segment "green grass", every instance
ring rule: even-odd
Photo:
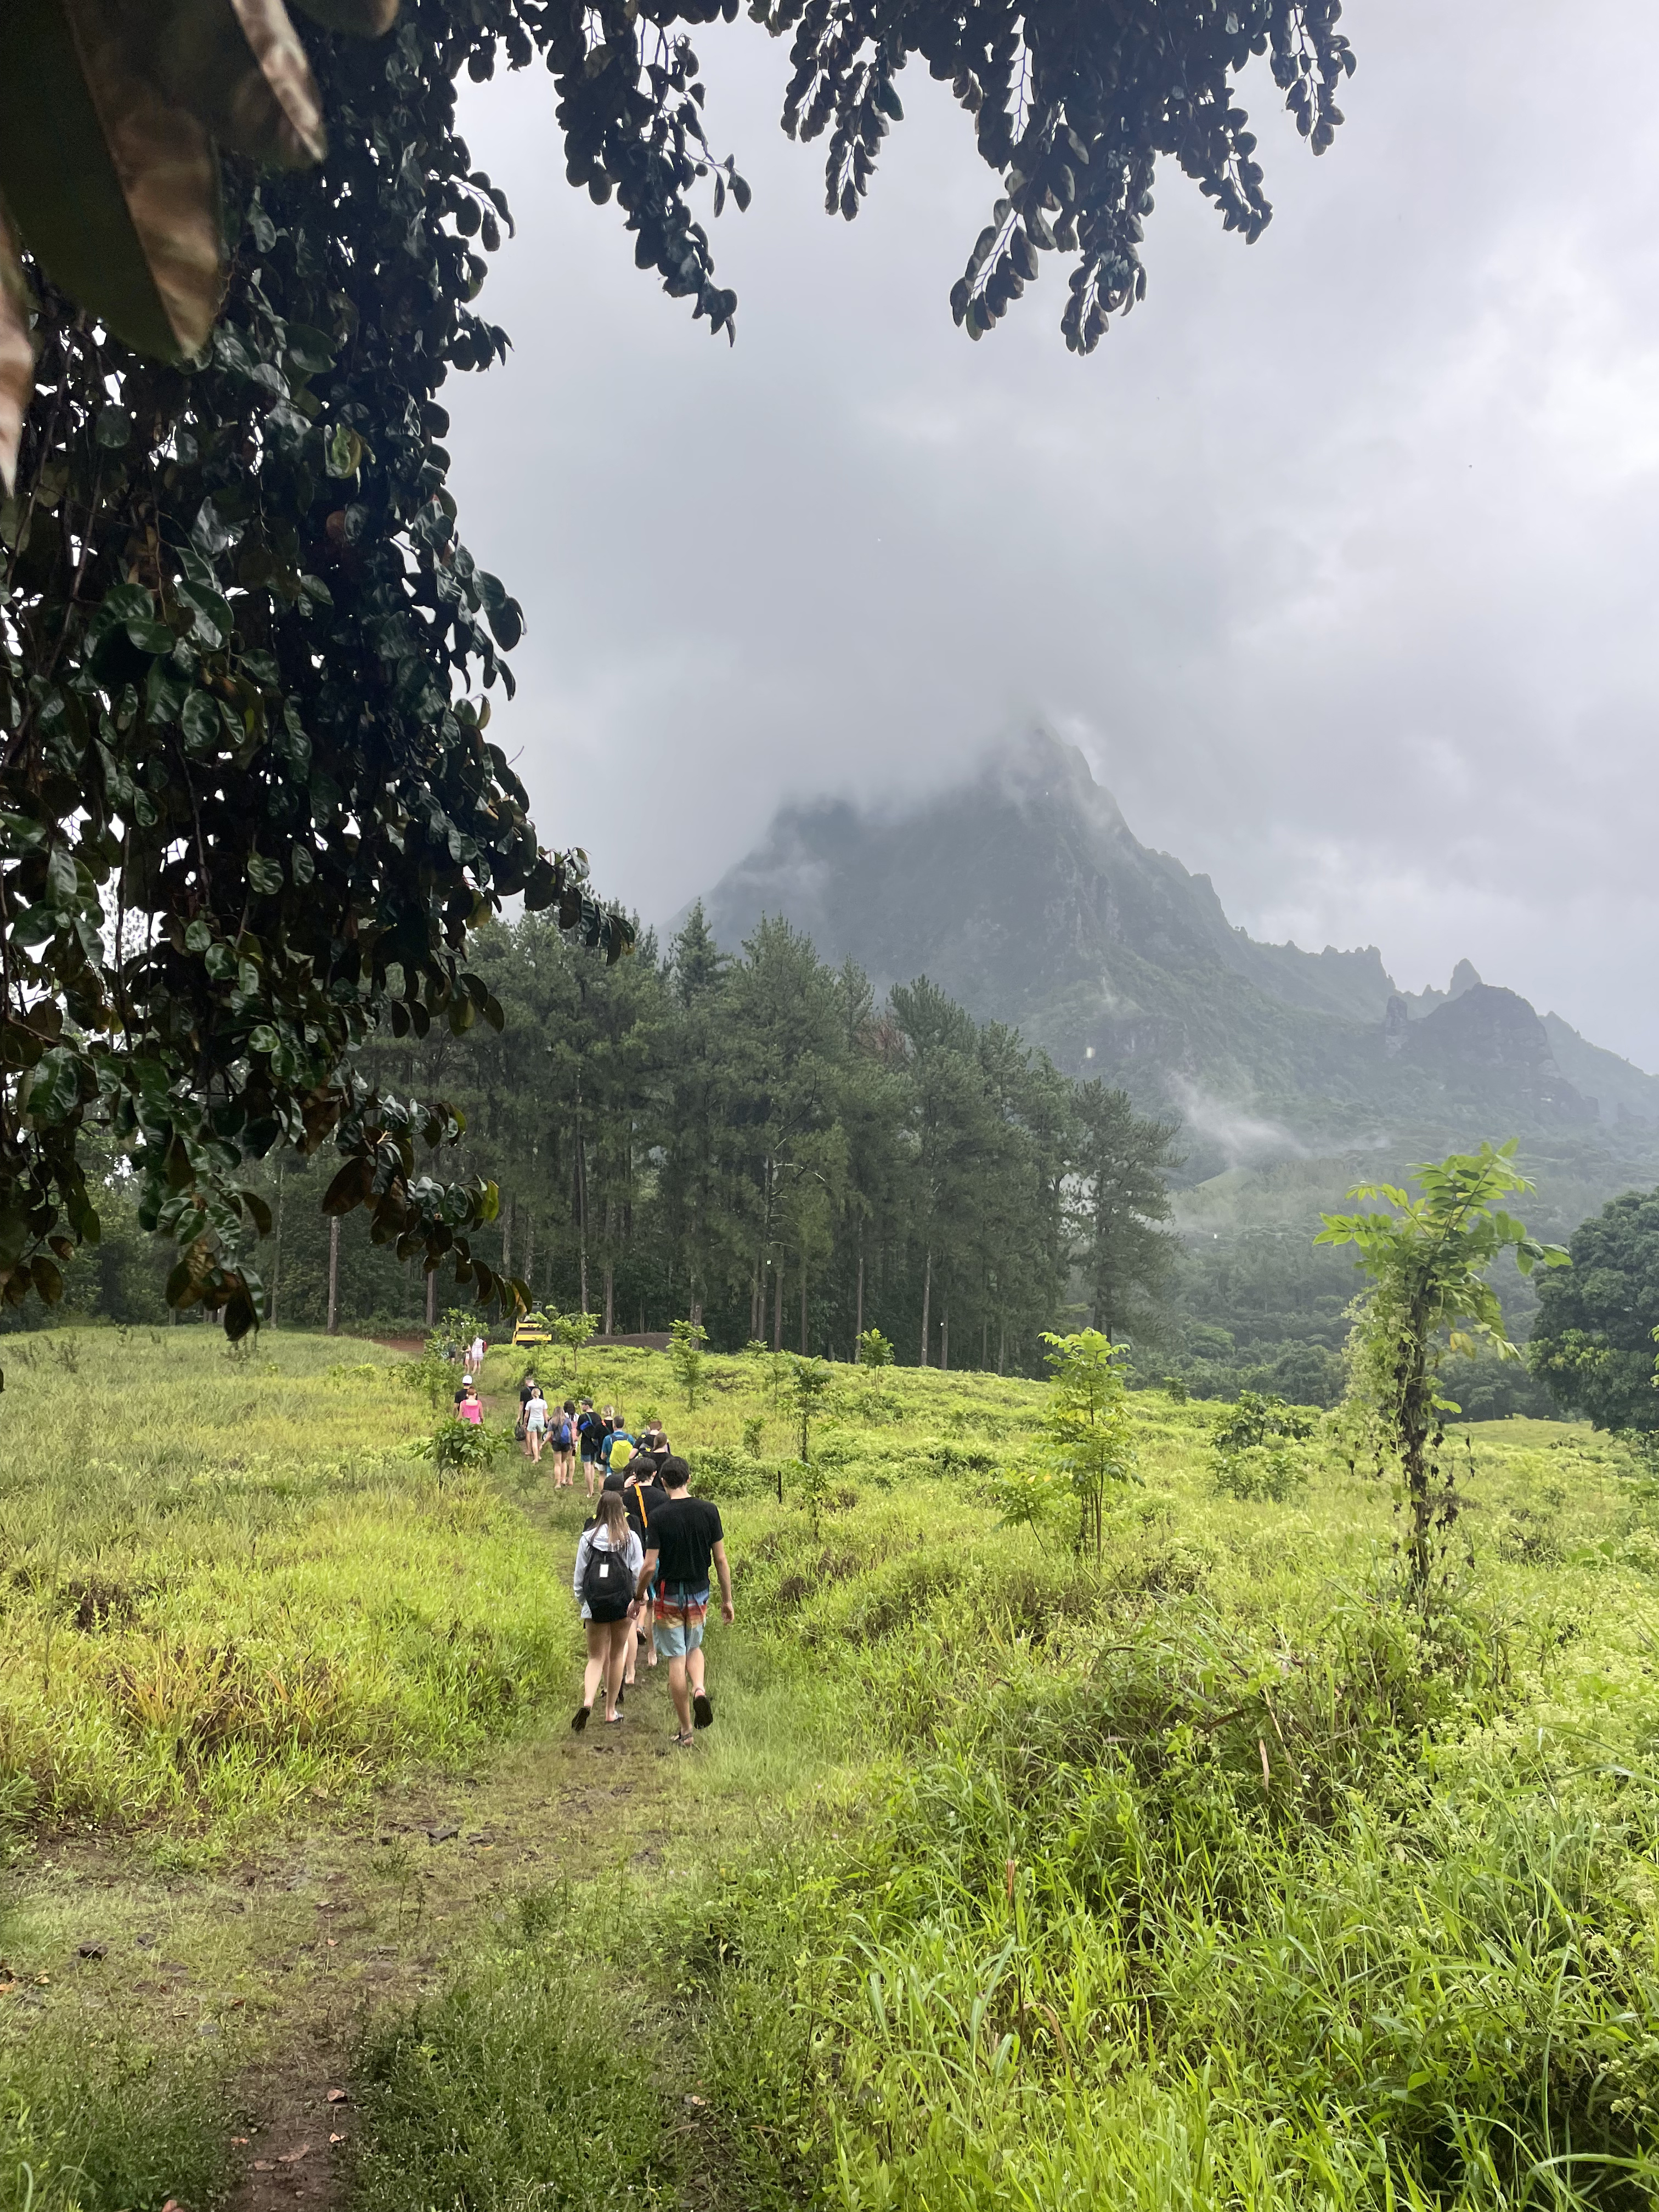
[[[167,1820],[173,1834],[222,1844],[252,1820],[361,1788],[409,1760],[464,1757],[563,1676],[568,1641],[548,1602],[547,1557],[509,1495],[477,1483],[442,1487],[407,1448],[427,1419],[412,1395],[389,1386],[390,1354],[320,1339],[266,1335],[252,1359],[231,1359],[212,1331],[86,1331],[15,1340],[0,1415],[0,1827],[111,1830]]]
[[[840,1374],[806,1480],[766,1362],[717,1359],[693,1413],[662,1356],[626,1351],[583,1361],[582,1383],[638,1419],[654,1408],[721,1505],[737,1574],[738,1626],[710,1634],[718,1725],[661,1775],[651,1815],[547,1882],[512,1885],[433,1993],[370,2019],[353,2088],[363,2118],[349,2191],[358,2211],[614,2203],[952,2212],[989,2207],[1499,2208],[1646,2205],[1659,2176],[1659,1695],[1653,1655],[1659,1509],[1622,1449],[1582,1429],[1517,1420],[1471,1430],[1451,1592],[1430,1648],[1395,1604],[1391,1493],[1316,1440],[1286,1503],[1226,1495],[1208,1441],[1218,1409],[1135,1397],[1139,1481],[1116,1498],[1100,1563],[1074,1556],[1060,1500],[1034,1528],[1002,1525],[1001,1478],[1033,1465],[1036,1386],[975,1376]],[[516,1461],[488,1482],[443,1492],[406,1448],[428,1418],[371,1351],[284,1336],[232,1363],[202,1330],[141,1340],[89,1331],[7,1371],[0,1747],[15,1838],[89,1824],[130,1831],[181,1880],[277,1817],[320,1822],[422,1759],[477,1765],[493,1735],[562,1726],[576,1649],[565,1577],[580,1499],[544,1508]],[[211,2194],[214,2082],[183,2045],[82,2044],[68,2019],[3,2034],[18,2160],[90,2177],[42,2180],[36,2212],[149,2204],[136,2160]],[[499,1399],[526,1363],[495,1352],[485,1380]],[[134,1699],[147,1668],[171,1687],[152,1709]],[[78,2057],[109,2095],[73,2095]]]
[[[1645,2205],[1659,2177],[1659,1794],[1650,1758],[1659,1716],[1652,1671],[1654,1507],[1620,1448],[1565,1425],[1515,1421],[1471,1431],[1455,1584],[1431,1650],[1394,1604],[1390,1494],[1316,1446],[1292,1504],[1224,1496],[1206,1443],[1215,1410],[1137,1400],[1140,1484],[1121,1497],[1101,1566],[1074,1559],[1060,1525],[1016,1533],[999,1525],[994,1470],[1028,1454],[1030,1387],[907,1375],[890,1382],[901,1419],[825,1428],[839,1492],[777,1504],[718,1456],[746,1628],[726,1757],[688,1790],[677,1879],[603,1919],[564,1903],[554,1949],[612,1999],[623,2039],[643,1985],[665,2004],[683,2077],[705,2101],[679,2184],[688,2203],[822,2203],[860,2212],[1113,2206],[1271,2207]],[[719,1813],[752,1708],[817,1752],[755,1777],[760,1841],[736,1852]],[[410,2188],[431,2203],[510,2202],[532,2169],[499,2148],[455,2191],[408,2134]],[[508,1946],[489,1969],[503,2019],[550,1971],[549,1954]],[[518,2079],[474,2044],[478,2105],[516,2112]],[[710,1445],[738,1428],[735,1391]]]
[[[81,2212],[81,2208],[159,2208],[172,2196],[193,2207],[211,2202],[225,2179],[224,2100],[219,2070],[204,2061],[129,2041],[118,2051],[48,2028],[35,2030],[21,2049],[6,2049],[0,2094],[0,2212]]]

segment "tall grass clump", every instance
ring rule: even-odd
[[[205,2061],[131,2047],[118,2052],[72,2038],[53,2025],[42,2023],[6,2049],[0,2088],[0,2212],[131,2212],[131,2207],[161,2207],[169,2197],[189,2205],[210,2204],[221,2194],[225,2176],[230,2107],[224,2084]]]
[[[514,1928],[441,1996],[371,2033],[357,2069],[363,2132],[351,2199],[358,2212],[406,2212],[410,2205],[489,2207],[491,2212],[538,2212],[550,2203],[573,2212],[609,2212],[617,2203],[677,2204],[683,2148],[671,2124],[685,2112],[672,2092],[676,2060],[662,2038],[660,2015],[643,2002],[628,2006],[610,1960],[584,1954],[568,1895],[521,1899]],[[613,1918],[607,1950],[619,1948],[623,1927]]]

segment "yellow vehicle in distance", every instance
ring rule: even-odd
[[[552,1333],[544,1316],[533,1311],[521,1317],[514,1327],[512,1340],[513,1346],[541,1346],[552,1343]]]

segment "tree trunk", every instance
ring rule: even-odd
[[[1425,1316],[1414,1307],[1401,1360],[1399,1395],[1401,1455],[1411,1523],[1407,1542],[1408,1583],[1412,1597],[1427,1611],[1430,1597],[1435,1514],[1431,1487],[1440,1428],[1433,1407],[1433,1390],[1428,1376],[1425,1343],[1428,1332]]]
[[[943,1310],[941,1320],[941,1351],[940,1369],[942,1372],[949,1370],[949,1312],[947,1297],[943,1303]]]
[[[775,1352],[781,1352],[783,1298],[783,1267],[780,1257],[775,1271],[772,1348]]]
[[[279,1158],[276,1182],[276,1196],[270,1285],[268,1294],[266,1316],[268,1325],[274,1329],[277,1327],[277,1307],[282,1271],[284,1182],[284,1165]]]
[[[982,1322],[981,1362],[981,1373],[988,1370],[988,1314]]]
[[[525,1255],[523,1262],[523,1279],[533,1298],[532,1278],[535,1236],[535,1218],[533,1212],[527,1213],[525,1242]]]
[[[341,1224],[340,1216],[331,1216],[330,1227],[326,1331],[331,1337],[339,1334],[338,1300],[338,1274]]]
[[[428,1332],[436,1327],[436,1300],[437,1281],[435,1267],[426,1273],[425,1284],[425,1322]]]
[[[864,1332],[862,1316],[863,1312],[865,1263],[860,1231],[860,1248],[858,1255],[855,1314],[855,1337],[861,1337]]]
[[[608,1339],[614,1332],[614,1265],[608,1261],[605,1271],[604,1322],[603,1333]]]
[[[808,1274],[806,1253],[804,1247],[801,1253],[800,1306],[800,1352],[803,1358],[808,1355]]]
[[[926,1256],[921,1323],[920,1364],[926,1368],[930,1364],[931,1247],[928,1246]]]
[[[758,1340],[761,1336],[763,1322],[761,1282],[761,1261],[757,1255],[757,1266],[751,1275],[750,1327],[749,1335],[751,1341]]]
[[[1006,1373],[1006,1320],[1000,1326],[1000,1340],[998,1372],[1000,1376]]]
[[[502,1241],[501,1272],[505,1278],[512,1275],[513,1231],[515,1206],[515,1200],[510,1200],[502,1221]]]

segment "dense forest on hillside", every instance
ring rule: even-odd
[[[472,963],[505,1011],[505,1027],[380,1039],[367,1055],[385,1089],[453,1099],[466,1115],[466,1135],[447,1172],[485,1175],[501,1186],[497,1258],[543,1304],[594,1313],[605,1334],[659,1331],[681,1315],[701,1319],[714,1346],[732,1350],[751,1340],[848,1358],[860,1329],[881,1328],[905,1363],[1038,1371],[1041,1331],[1086,1316],[1121,1335],[1156,1337],[1153,1311],[1176,1257],[1164,1178],[1176,1157],[1173,1126],[1134,1115],[1120,1092],[1070,1080],[1006,1027],[974,1020],[922,978],[879,1002],[854,963],[831,970],[787,923],[763,922],[738,957],[719,951],[697,909],[664,953],[647,933],[635,957],[608,966],[538,916],[480,933]],[[319,1212],[323,1174],[290,1158],[267,1178],[277,1231],[261,1256],[277,1325],[317,1325],[325,1319],[329,1225]],[[351,1217],[340,1235],[339,1312],[346,1327],[417,1325],[428,1311],[428,1285]],[[158,1257],[120,1214],[118,1183],[104,1244],[76,1269],[74,1304],[122,1319],[160,1313]],[[451,1299],[440,1277],[430,1302],[440,1311]]]

